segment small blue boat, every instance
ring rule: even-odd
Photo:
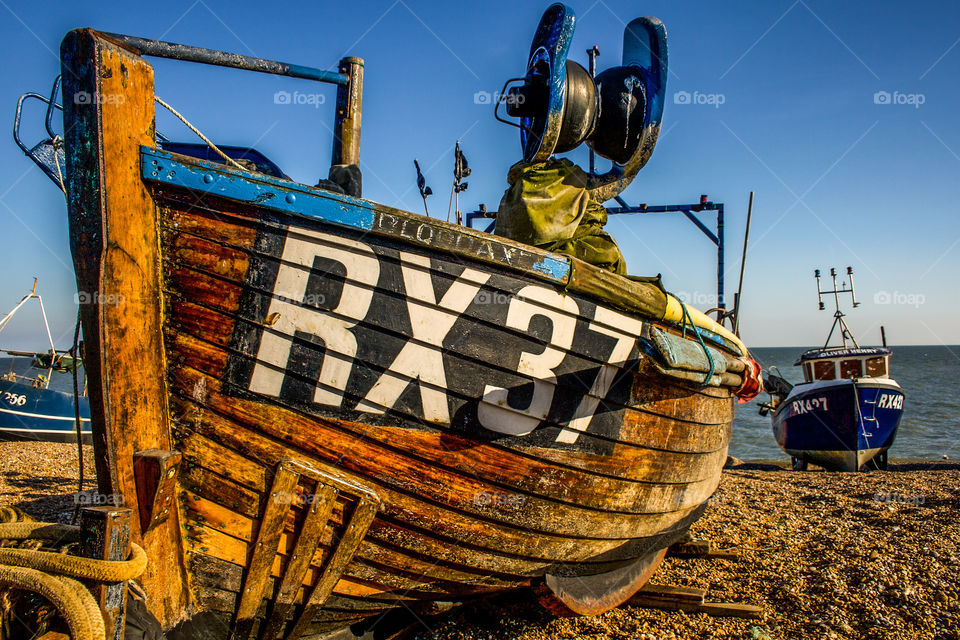
[[[41,298],[36,293],[36,280],[33,288],[0,322],[0,332],[4,329],[12,318],[29,300],[36,299],[39,303],[47,336],[51,346],[49,352],[41,353],[18,350],[0,349],[0,353],[11,357],[9,370],[0,377],[0,437],[8,439],[77,442],[77,414],[79,413],[83,442],[91,442],[89,399],[83,394],[75,400],[74,393],[50,387],[56,377],[64,377],[61,386],[72,386],[65,377],[76,375],[81,377],[82,361],[72,353],[56,350],[53,345]],[[37,370],[36,375],[24,374],[31,369]],[[78,384],[85,386],[85,381],[78,380]],[[28,366],[17,366],[26,362]]]
[[[889,376],[889,362],[892,352],[887,346],[861,348],[848,329],[839,308],[838,294],[850,292],[853,296],[852,271],[849,267],[850,288],[836,288],[836,270],[830,269],[834,282],[834,291],[819,291],[819,270],[815,271],[819,295],[832,293],[837,301],[834,324],[824,347],[805,351],[794,365],[802,367],[804,382],[792,385],[776,372],[768,374],[764,384],[772,400],[761,405],[761,415],[771,414],[774,435],[779,445],[791,457],[794,470],[805,470],[810,463],[832,471],[884,470],[887,466],[887,453],[894,441],[903,410],[904,394],[899,384]],[[833,331],[840,327],[842,346],[828,347]]]

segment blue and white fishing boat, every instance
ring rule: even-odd
[[[36,279],[32,289],[0,322],[1,333],[17,312],[28,302],[35,299],[39,304],[50,349],[44,353],[20,350],[0,349],[0,353],[10,358],[8,371],[0,376],[0,437],[9,439],[77,442],[77,413],[79,412],[83,440],[88,443],[91,437],[89,400],[83,392],[78,398],[71,392],[50,387],[56,376],[80,376],[83,361],[75,354],[55,349],[41,297],[36,293]],[[58,386],[68,387],[73,385],[64,380]],[[36,375],[29,375],[29,370],[37,370]],[[80,381],[77,386],[86,384]]]
[[[823,348],[809,350],[803,353],[795,364],[802,367],[804,382],[793,385],[776,373],[768,373],[764,387],[771,396],[771,403],[760,404],[762,416],[770,413],[775,437],[781,448],[790,455],[795,470],[805,470],[810,463],[834,471],[882,470],[887,467],[887,452],[894,441],[903,410],[904,393],[899,384],[889,376],[890,348],[883,347],[861,347],[848,329],[840,310],[839,293],[851,293],[854,307],[858,306],[853,286],[852,269],[848,267],[849,286],[836,287],[836,269],[831,269],[834,287],[832,291],[820,291],[820,270],[815,270],[821,311],[824,307],[822,295],[833,294],[836,305],[834,322]],[[833,333],[839,326],[842,346],[828,347]]]

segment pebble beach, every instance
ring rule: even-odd
[[[707,600],[757,605],[763,612],[759,621],[624,606],[594,618],[555,618],[540,609],[531,596],[510,595],[469,606],[434,626],[434,633],[419,633],[418,639],[441,638],[448,640],[511,639],[519,640],[744,638],[753,640],[778,639],[960,639],[960,463],[892,464],[889,471],[860,474],[790,471],[772,464],[738,464],[727,470],[705,516],[692,527],[692,534],[719,549],[738,550],[739,560],[667,558],[650,582],[707,589]]]
[[[754,640],[798,638],[863,639],[959,639],[960,630],[960,462],[909,462],[892,462],[889,471],[860,474],[790,471],[776,464],[736,463],[724,471],[721,484],[705,515],[691,530],[695,538],[709,541],[715,549],[738,552],[738,560],[667,558],[654,576],[652,583],[706,589],[708,600],[757,605],[763,617],[753,620],[625,606],[593,618],[557,618],[543,611],[528,592],[509,594],[462,607],[444,618],[426,621],[431,631],[422,631],[415,637],[454,640],[639,639],[742,638]],[[17,506],[39,520],[69,522],[76,504],[78,464],[75,444],[0,442],[0,505]],[[86,488],[92,488],[92,449],[85,446]]]

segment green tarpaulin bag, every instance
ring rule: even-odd
[[[606,209],[592,199],[586,187],[588,174],[567,159],[551,159],[540,163],[521,162],[512,166],[508,173],[509,187],[501,200],[496,220],[496,234],[558,253],[572,256],[621,275],[626,275],[625,261],[615,241],[602,229],[607,219]]]

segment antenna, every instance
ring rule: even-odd
[[[846,348],[848,338],[856,348],[860,347],[843,319],[845,314],[840,310],[840,294],[850,293],[853,308],[858,307],[860,303],[856,300],[852,267],[847,266],[846,271],[849,282],[849,289],[846,282],[842,282],[841,287],[837,287],[837,269],[830,267],[833,290],[822,290],[820,281],[821,275],[820,269],[815,269],[814,276],[817,284],[818,304],[819,310],[825,310],[825,305],[823,301],[823,296],[833,294],[835,305],[834,322],[824,344],[824,349],[828,346],[834,331],[839,324],[843,347]]]

